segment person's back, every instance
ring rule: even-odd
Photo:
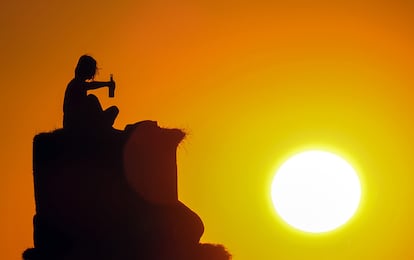
[[[65,93],[63,109],[64,114],[63,123],[63,128],[70,128],[73,126],[78,126],[82,125],[86,123],[84,118],[86,115],[87,109],[87,96],[86,89],[83,87],[82,82],[75,78],[68,83]]]

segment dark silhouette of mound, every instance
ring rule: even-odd
[[[36,211],[34,218],[34,248],[28,249],[22,254],[25,260],[72,260],[93,259],[170,260],[205,259],[214,260],[231,259],[223,245],[203,244],[199,242],[204,230],[203,222],[198,215],[178,200],[177,191],[177,177],[176,150],[185,135],[181,130],[160,128],[154,121],[143,121],[129,126],[123,131],[106,128],[90,131],[70,131],[66,129],[59,129],[49,133],[41,133],[34,138],[33,151],[33,165]]]

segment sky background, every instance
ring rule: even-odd
[[[121,130],[127,124],[146,119],[156,120],[161,126],[182,128],[189,134],[178,150],[179,198],[203,218],[206,229],[201,241],[225,244],[236,260],[272,259],[413,259],[412,241],[414,204],[413,125],[414,5],[411,1],[303,1],[213,1],[137,1],[133,0],[91,1],[14,0],[0,2],[0,76],[2,83],[0,98],[1,127],[0,222],[0,259],[18,260],[25,248],[32,246],[32,219],[34,212],[32,165],[32,139],[36,134],[62,127],[62,108],[64,91],[80,55],[87,53],[96,58],[100,69],[97,80],[107,80],[112,72],[117,85],[115,99],[108,99],[106,90],[95,91],[104,106],[116,105],[121,109],[115,126]],[[270,186],[275,170],[287,158],[296,152],[311,148],[321,148],[341,155],[356,168],[362,181],[363,199],[357,214],[349,223],[334,232],[318,235],[312,235],[290,229],[274,213],[270,197]]]

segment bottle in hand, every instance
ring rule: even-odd
[[[110,86],[109,89],[109,97],[114,97],[115,88],[114,86]],[[114,82],[113,79],[113,74],[110,74],[110,81],[113,82]]]

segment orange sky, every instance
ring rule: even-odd
[[[407,1],[259,1],[142,1],[120,0],[113,4],[103,1],[42,1],[14,0],[0,3],[0,46],[2,90],[0,106],[3,122],[0,185],[0,259],[20,259],[21,252],[32,245],[32,219],[34,208],[31,162],[31,142],[35,134],[61,127],[63,94],[79,56],[87,52],[96,58],[101,69],[97,79],[106,81],[112,72],[118,86],[115,99],[108,99],[106,91],[97,90],[104,106],[116,104],[121,111],[115,125],[122,129],[126,124],[145,119],[157,120],[161,126],[184,128],[189,134],[179,150],[179,198],[200,215],[205,225],[204,242],[224,243],[237,260],[274,259],[412,259],[411,237],[414,230],[412,201],[414,180],[412,160],[414,141],[412,73],[414,50],[414,5]],[[363,183],[363,201],[357,215],[345,226],[334,232],[321,235],[310,235],[287,228],[273,212],[270,199],[270,184],[275,168],[291,154],[305,148],[324,148],[338,153],[350,161],[358,170]]]

